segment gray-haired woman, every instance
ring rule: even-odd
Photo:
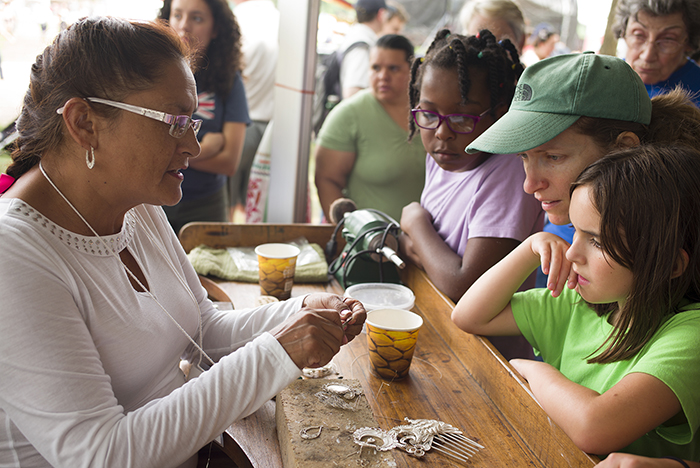
[[[700,66],[687,56],[700,48],[700,2],[695,0],[620,0],[616,12],[616,22],[614,30],[618,38],[624,38],[628,48],[626,55],[626,60],[642,79],[650,97],[666,93],[679,85],[693,93],[693,101],[700,106]]]

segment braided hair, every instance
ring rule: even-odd
[[[513,98],[517,81],[524,69],[515,46],[507,38],[499,42],[489,30],[483,30],[475,36],[467,36],[456,34],[451,34],[449,30],[443,29],[436,36],[423,58],[415,58],[411,68],[411,80],[409,90],[410,107],[415,108],[419,102],[423,71],[429,66],[450,70],[457,69],[462,102],[466,103],[471,86],[469,67],[477,67],[486,71],[491,105],[490,115],[495,118],[498,104],[509,103]],[[409,141],[416,132],[416,126],[412,118],[409,123]]]

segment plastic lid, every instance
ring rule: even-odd
[[[358,300],[363,303],[364,307],[368,311],[379,309],[390,308],[409,310],[413,308],[415,299],[414,293],[408,288],[402,285],[391,283],[364,283],[353,285],[347,288],[344,295]]]

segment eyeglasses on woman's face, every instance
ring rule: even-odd
[[[466,114],[453,114],[443,115],[436,112],[420,109],[412,109],[411,112],[415,123],[418,127],[429,130],[435,130],[441,125],[443,121],[446,121],[448,126],[453,133],[464,134],[468,134],[473,132],[477,124],[491,109],[488,109],[477,116]]]
[[[663,38],[651,41],[649,35],[641,33],[634,33],[625,35],[624,39],[630,49],[637,50],[645,49],[654,45],[659,53],[666,55],[674,55],[679,52],[682,47],[684,47],[686,40],[682,41],[683,42],[673,39]]]
[[[170,126],[169,134],[176,138],[182,138],[185,134],[188,128],[191,126],[195,135],[196,136],[202,125],[202,120],[197,119],[193,119],[189,116],[185,115],[172,115],[167,113],[120,102],[93,97],[87,97],[87,101],[98,103],[121,109],[156,120],[163,122]],[[56,110],[57,114],[62,114],[65,106]]]

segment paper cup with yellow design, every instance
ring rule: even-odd
[[[259,282],[262,295],[272,296],[282,301],[290,298],[294,277],[297,258],[301,250],[294,245],[281,243],[269,243],[260,245],[255,248],[255,253],[257,254],[259,266]]]
[[[419,331],[424,321],[420,315],[406,310],[396,309],[377,309],[367,313],[366,326],[370,361],[373,371],[383,379],[392,380],[402,379],[407,376],[413,355]]]

